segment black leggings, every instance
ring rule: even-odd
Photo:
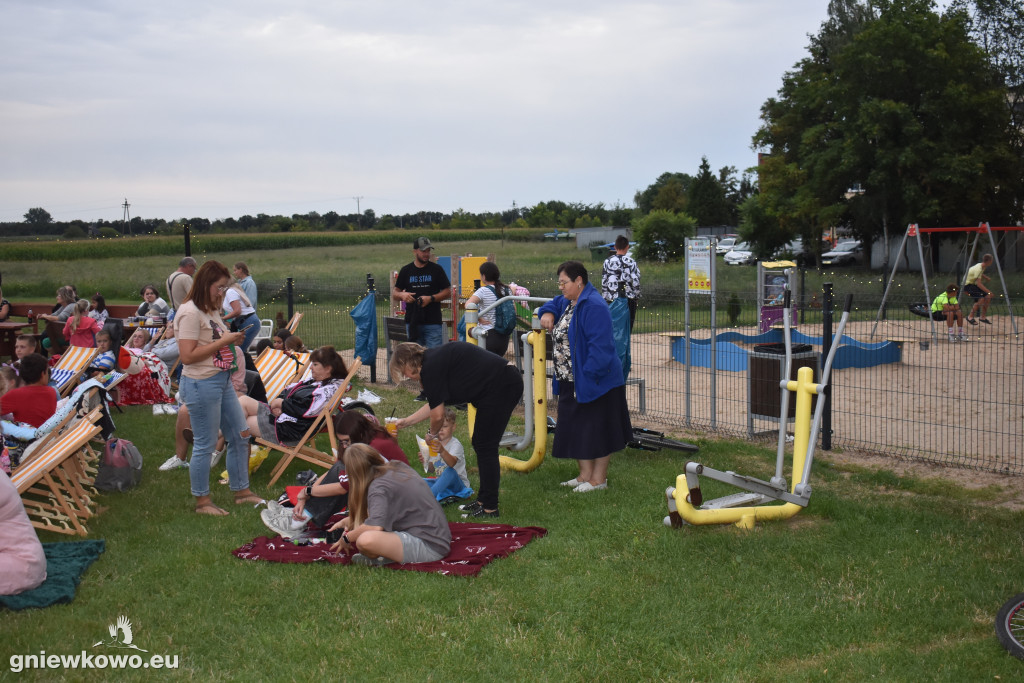
[[[516,367],[509,365],[503,371],[488,387],[487,398],[484,402],[475,402],[476,416],[471,444],[476,452],[480,481],[480,486],[477,498],[485,509],[497,509],[498,505],[500,477],[499,445],[512,413],[522,397],[523,391],[523,378]]]

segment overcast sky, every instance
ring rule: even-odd
[[[742,170],[757,163],[750,145],[762,103],[778,91],[783,73],[805,56],[808,39],[825,19],[826,0],[654,0],[647,2],[588,0],[381,1],[145,0],[0,0],[0,221],[20,221],[29,207],[45,207],[56,220],[120,220],[126,197],[132,216],[171,218],[339,212],[373,209],[378,215],[433,210],[501,211],[546,200],[633,205],[633,196],[665,171],[695,173],[704,154],[715,171],[726,164]]]

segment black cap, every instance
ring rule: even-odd
[[[433,249],[432,245],[430,241],[427,237],[419,237],[414,241],[413,248],[417,250],[429,250]]]

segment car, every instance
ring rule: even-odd
[[[554,232],[544,233],[542,237],[546,240],[552,239],[557,241],[561,239],[576,238],[576,232],[564,231],[565,232],[560,231],[556,228]]]
[[[733,247],[738,239],[735,237],[724,237],[717,242],[717,254],[727,254]]]
[[[856,240],[840,243],[832,250],[822,254],[822,264],[836,266],[851,265],[859,261],[863,253],[862,243]]]
[[[727,265],[743,265],[753,263],[754,259],[752,248],[747,242],[743,242],[734,245],[730,252],[726,253],[724,258]]]

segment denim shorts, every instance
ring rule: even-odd
[[[436,551],[430,549],[421,539],[403,531],[395,531],[396,535],[398,535],[402,542],[403,552],[403,563],[412,563],[433,562],[442,559],[444,555]]]

